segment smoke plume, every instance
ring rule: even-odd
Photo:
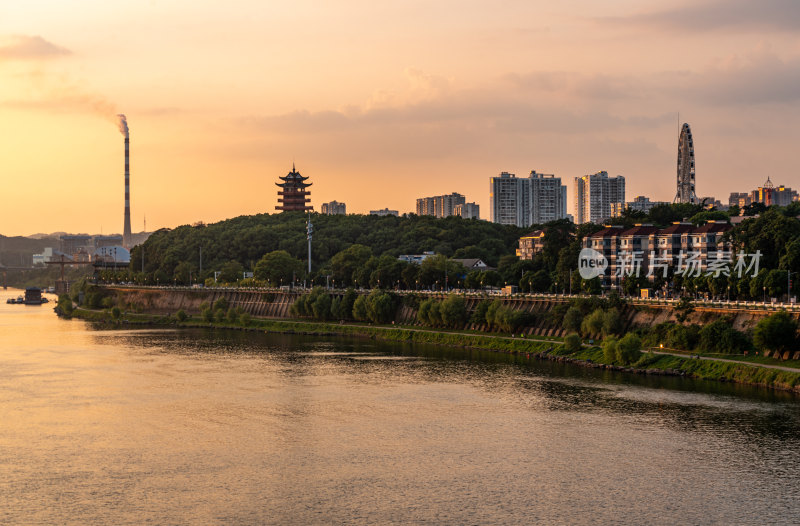
[[[124,114],[118,114],[118,125],[120,132],[126,137],[124,138],[129,138],[129,130],[126,117]]]

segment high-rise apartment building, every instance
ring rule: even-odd
[[[625,180],[623,176],[609,177],[607,172],[602,171],[595,174],[575,178],[576,223],[580,224],[588,222],[598,223],[613,216],[613,209],[618,209],[620,205],[612,207],[612,203],[622,203],[623,208],[625,201]]]
[[[321,206],[321,213],[328,215],[346,215],[346,204],[338,202],[334,200],[328,203],[323,203]]]
[[[383,216],[398,216],[399,214],[397,210],[391,210],[387,208],[383,208],[385,209],[377,210],[370,210],[368,215]]]
[[[527,178],[518,178],[513,174],[503,171],[499,176],[490,178],[490,220],[497,223],[514,225],[524,227],[534,224],[542,224],[554,220],[566,218],[566,186],[561,184],[561,179],[551,174],[539,174],[534,169]]]
[[[530,224],[543,224],[552,221],[566,218],[567,198],[567,186],[561,184],[561,179],[551,174],[539,174],[535,170],[530,173],[528,180],[530,187]]]
[[[454,211],[456,206],[465,204],[465,197],[458,193],[451,193],[453,194],[421,198],[417,199],[416,210],[417,215],[432,215],[439,218],[450,217],[448,216],[456,215]]]
[[[465,219],[480,219],[479,205],[473,202],[474,203],[467,203],[459,204],[454,207],[453,215],[459,216]]]
[[[418,198],[416,202],[416,215],[435,215],[434,206],[434,197],[426,197],[424,198]]]

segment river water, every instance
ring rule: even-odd
[[[668,378],[647,378],[585,369],[498,354],[357,340],[198,330],[103,330],[80,321],[57,320],[50,306],[5,305],[11,289],[0,295],[0,524],[614,524],[800,524],[800,401],[790,395],[734,386]]]

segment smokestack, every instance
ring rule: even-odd
[[[129,131],[125,114],[119,114],[119,130],[124,136],[125,157],[124,164],[125,188],[124,226],[123,233],[123,246],[127,249],[131,249],[132,237],[130,215],[130,187],[129,154]]]

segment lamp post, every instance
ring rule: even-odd
[[[763,303],[766,303],[766,286],[764,286],[762,287],[763,295]]]

